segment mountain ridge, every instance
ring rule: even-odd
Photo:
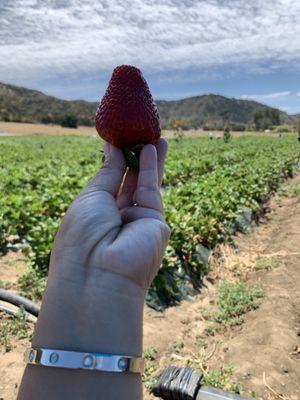
[[[290,124],[295,124],[295,117],[289,115],[283,111],[268,106],[252,100],[230,98],[217,94],[207,94],[185,98],[178,100],[157,100],[156,102],[161,118],[162,128],[172,128],[176,125],[185,128],[223,129],[226,124],[241,129],[259,122],[264,129],[269,125]],[[98,102],[91,102],[83,100],[63,100],[39,91],[0,82],[0,120],[17,122],[52,123],[61,124],[65,116],[74,116],[80,125],[93,125]]]

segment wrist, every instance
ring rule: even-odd
[[[142,328],[144,293],[142,289],[131,281],[117,274],[98,269],[82,270],[82,276],[75,274],[71,277],[59,275],[55,273],[50,274],[41,309],[33,341],[33,347],[55,348],[64,350],[96,352],[140,356],[142,352]]]

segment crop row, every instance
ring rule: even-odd
[[[152,306],[159,307],[177,300],[191,289],[190,281],[197,287],[201,274],[206,270],[205,260],[210,249],[220,242],[231,239],[236,229],[241,228],[237,223],[239,215],[246,211],[257,212],[261,205],[278,186],[283,177],[292,175],[300,158],[300,151],[294,138],[244,137],[233,139],[231,143],[227,144],[220,140],[196,139],[185,139],[178,142],[170,140],[170,150],[166,168],[164,199],[167,220],[172,229],[172,234],[162,267],[149,292],[148,301]],[[102,156],[101,150],[102,144],[97,138],[54,138],[28,137],[26,138],[2,138],[0,142],[0,174],[2,194],[0,200],[0,251],[4,252],[11,246],[17,246],[22,242],[22,248],[30,254],[32,266],[39,275],[46,275],[52,243],[61,219],[68,206],[80,190],[99,168]]]

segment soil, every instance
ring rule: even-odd
[[[250,233],[237,235],[235,248],[224,245],[218,248],[212,260],[212,268],[204,283],[201,293],[175,307],[171,307],[163,313],[156,312],[145,306],[144,331],[144,349],[154,348],[157,352],[156,360],[147,362],[147,382],[159,376],[165,366],[170,365],[184,366],[189,362],[204,371],[219,370],[229,365],[235,367],[230,380],[240,383],[247,395],[252,394],[256,399],[271,400],[300,400],[300,265],[299,261],[300,247],[300,197],[288,198],[275,197],[270,202],[264,215]],[[260,284],[264,291],[265,296],[259,308],[246,314],[244,324],[233,328],[227,328],[209,337],[205,332],[207,325],[201,310],[214,308],[218,283],[224,279],[232,281],[241,280],[248,285]],[[15,400],[23,369],[22,355],[28,343],[24,340],[11,339],[12,351],[6,352],[0,348],[0,400]],[[17,261],[15,253],[0,260],[0,280],[14,282],[24,266],[23,261]],[[266,267],[257,271],[256,258],[262,258]],[[294,178],[288,184],[300,183],[300,175]],[[145,388],[145,400],[154,399]]]
[[[23,274],[26,268],[26,260],[22,254],[15,252],[10,252],[7,257],[0,257],[0,280],[8,285],[12,286],[16,285],[16,282],[21,275]]]

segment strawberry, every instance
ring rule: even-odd
[[[161,133],[159,115],[146,81],[138,68],[132,66],[122,65],[114,69],[112,76],[105,94],[100,103],[97,110],[95,123],[97,131],[102,138],[115,146],[123,149],[127,155],[130,150],[137,154],[142,146],[149,143],[155,143],[159,138]]]

